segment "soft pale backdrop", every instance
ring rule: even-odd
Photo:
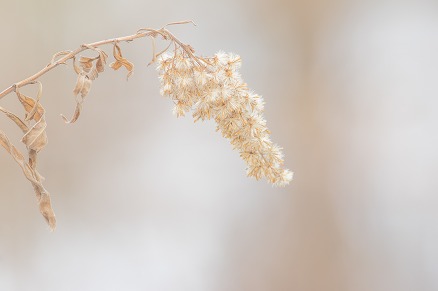
[[[191,117],[177,119],[171,113],[172,102],[160,97],[156,71],[147,65],[151,56],[151,43],[145,39],[123,45],[125,56],[136,64],[135,73],[126,83],[125,72],[106,70],[93,85],[80,120],[74,125],[65,125],[58,114],[72,115],[74,105],[72,91],[76,78],[70,67],[61,67],[41,78],[44,88],[43,103],[47,110],[49,145],[40,157],[41,170],[51,193],[58,221],[57,231],[51,234],[38,212],[31,186],[8,155],[0,150],[0,290],[23,291],[94,290],[281,291],[379,291],[438,290],[438,254],[438,179],[438,137],[438,1],[328,1],[318,0],[128,1],[124,0],[30,1],[1,1],[0,17],[1,55],[0,85],[3,89],[35,72],[47,64],[54,52],[76,48],[79,44],[133,33],[140,27],[160,27],[168,22],[193,19],[199,26],[172,27],[176,35],[194,47],[199,54],[210,55],[221,49],[241,54],[243,61],[242,76],[252,89],[265,97],[267,118],[273,140],[284,147],[287,166],[295,172],[295,180],[287,188],[273,188],[265,182],[246,178],[244,163],[210,122],[193,124]],[[0,127],[17,141],[21,136],[5,117],[0,116]],[[19,109],[11,95],[1,100],[2,107]]]

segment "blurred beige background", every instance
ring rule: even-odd
[[[1,62],[0,85],[3,89],[35,72],[47,64],[54,52],[76,48],[79,44],[133,33],[140,27],[160,27],[167,22],[193,19],[199,26],[172,27],[173,32],[203,55],[210,55],[221,49],[238,53],[243,59],[242,75],[251,88],[266,98],[266,117],[274,140],[284,147],[287,166],[295,172],[295,180],[287,188],[273,188],[265,182],[246,178],[244,163],[215,129],[213,122],[193,123],[191,117],[176,119],[171,113],[171,101],[160,97],[156,71],[147,65],[151,56],[151,42],[145,39],[123,45],[124,53],[136,66],[134,75],[126,83],[125,72],[105,71],[93,85],[80,120],[73,126],[64,124],[58,114],[72,115],[74,105],[72,91],[76,78],[70,67],[61,67],[41,79],[44,85],[43,103],[47,110],[49,145],[41,155],[40,166],[52,195],[58,221],[57,231],[51,234],[38,212],[32,189],[17,166],[4,151],[0,151],[0,290],[22,291],[91,290],[289,291],[379,291],[438,290],[438,179],[438,137],[438,1],[360,1],[324,0],[123,1],[29,1],[2,1],[0,10]],[[0,116],[0,127],[16,141],[21,135],[4,116]],[[11,109],[19,109],[11,94],[0,101],[1,105]]]

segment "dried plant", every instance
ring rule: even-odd
[[[14,91],[24,110],[24,119],[0,106],[0,111],[13,121],[24,133],[22,140],[27,149],[27,158],[10,142],[6,134],[0,130],[0,143],[13,158],[21,168],[25,176],[31,183],[35,191],[40,211],[53,231],[56,225],[55,215],[51,206],[50,194],[44,187],[42,183],[44,179],[37,170],[37,156],[47,143],[45,111],[40,102],[42,95],[42,84],[36,79],[61,64],[66,64],[70,59],[78,77],[73,92],[76,99],[76,108],[70,120],[63,116],[65,123],[75,123],[80,116],[84,100],[90,90],[92,83],[105,68],[108,56],[100,47],[107,44],[113,44],[113,56],[115,61],[109,65],[112,69],[117,70],[123,67],[128,71],[127,78],[133,73],[134,65],[123,56],[119,43],[132,41],[139,38],[148,37],[152,38],[153,50],[152,63],[156,63],[161,85],[160,94],[169,97],[175,102],[174,112],[179,118],[191,110],[195,121],[201,120],[214,119],[217,124],[217,129],[233,145],[247,165],[247,175],[260,179],[264,177],[274,185],[284,186],[292,180],[292,173],[283,167],[283,157],[280,147],[271,142],[263,114],[264,102],[262,97],[251,91],[243,81],[240,75],[241,58],[237,55],[220,52],[211,57],[196,56],[193,48],[177,39],[166,27],[177,24],[195,23],[188,21],[170,23],[159,29],[146,28],[138,30],[136,34],[82,45],[74,51],[62,51],[55,54],[49,64],[39,72],[26,79],[12,85],[0,93],[0,99]],[[38,92],[35,98],[28,97],[20,92],[20,88],[32,84],[38,84]],[[157,37],[169,43],[164,50],[157,52],[155,41]],[[77,56],[86,49],[96,52],[96,57]]]

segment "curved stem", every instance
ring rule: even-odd
[[[55,62],[52,62],[38,72],[31,76],[23,80],[13,84],[1,92],[0,93],[0,99],[19,88],[29,84],[35,81],[40,77],[49,71],[53,69],[59,65],[64,63],[68,60],[74,57],[78,54],[92,47],[98,47],[106,44],[124,41],[132,41],[136,39],[151,35],[151,32],[140,32],[133,35],[110,39],[82,45],[77,49],[66,54]]]

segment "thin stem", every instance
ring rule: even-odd
[[[74,58],[78,54],[86,50],[94,47],[95,48],[106,44],[119,42],[126,41],[132,41],[136,39],[145,37],[153,35],[152,30],[147,32],[140,32],[132,35],[100,41],[88,44],[81,45],[79,48],[64,55],[64,52],[61,52],[64,56],[56,61],[51,63],[33,75],[23,80],[13,84],[1,92],[0,93],[0,99],[19,88],[29,84],[35,81],[44,74],[58,66],[58,65],[63,64],[68,60]]]
[[[204,65],[198,60],[203,60],[194,55],[191,47],[185,44],[184,44],[175,37],[171,32],[164,28],[162,30],[171,40],[179,45],[188,55],[190,57],[197,63],[202,67],[204,67]]]

